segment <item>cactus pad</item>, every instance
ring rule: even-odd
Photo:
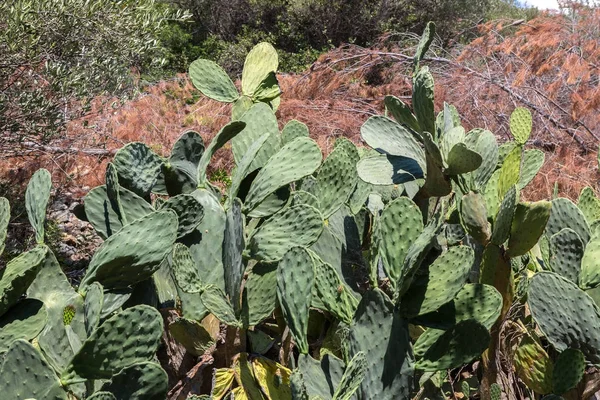
[[[491,226],[487,219],[487,211],[484,198],[480,193],[469,192],[463,196],[460,205],[461,209],[460,216],[462,225],[466,232],[471,236],[479,243],[485,246],[489,241],[492,234]]]
[[[421,213],[417,205],[412,201],[405,197],[401,197],[388,204],[384,210],[379,221],[379,228],[376,239],[380,254],[382,258],[384,270],[392,282],[397,282],[400,278],[406,256],[410,247],[421,233],[423,229],[423,223]]]
[[[425,371],[437,371],[455,368],[471,361],[481,355],[489,345],[490,341],[490,334],[485,326],[473,320],[468,320],[460,322],[442,334],[423,354],[421,358],[415,365],[416,368]]]
[[[543,233],[551,214],[552,203],[545,201],[540,201],[533,203],[519,203],[516,208],[515,213],[511,227],[511,232],[508,244],[508,248],[507,252],[510,257],[514,257],[526,254],[530,250],[534,247]]]
[[[306,205],[297,205],[283,210],[270,218],[261,225],[254,233],[250,239],[249,246],[250,252],[252,256],[261,261],[271,262],[280,260],[289,249],[295,246],[308,246],[317,240],[323,229],[323,220],[320,212],[313,207]]]
[[[423,170],[425,167],[425,152],[419,144],[414,134],[404,127],[393,120],[380,116],[375,116],[368,119],[361,127],[361,136],[369,146],[381,153],[394,156],[399,156],[411,159],[416,161]]]
[[[322,158],[321,152],[317,144],[312,139],[301,137],[285,145],[282,149],[272,156],[258,174],[254,180],[246,198],[245,204],[246,210],[251,210],[256,207],[271,194],[281,187],[287,185],[313,173],[320,166]]]
[[[522,150],[520,147],[515,147],[505,158],[499,173],[497,189],[499,198],[504,198],[508,190],[514,185],[518,183],[520,177]]]
[[[22,254],[10,261],[2,272],[0,283],[0,317],[12,306],[17,303],[20,297],[25,293],[36,277],[42,267],[46,257],[48,250],[47,246],[41,245],[32,250]]]
[[[70,365],[63,373],[62,378],[67,382],[75,380],[79,377],[89,379],[109,378],[122,369],[139,362],[147,361],[153,357],[158,347],[163,331],[162,317],[158,311],[148,306],[140,305],[125,310],[104,321],[87,339],[72,360]]]
[[[209,311],[222,322],[231,326],[240,326],[240,323],[236,316],[234,309],[229,300],[225,297],[225,293],[219,288],[209,284],[204,290],[201,295],[202,301]]]
[[[408,398],[412,390],[414,369],[414,359],[412,353],[408,331],[408,323],[393,312],[393,306],[384,293],[376,289],[365,293],[358,307],[351,326],[350,343],[351,354],[355,355],[360,352],[368,353],[366,372],[356,397],[363,400],[375,398],[382,400]]]
[[[311,399],[318,397],[323,399],[330,400],[333,398],[334,392],[338,386],[342,378],[344,371],[344,366],[343,361],[330,354],[325,354],[320,361],[314,359],[310,356],[301,354],[298,358],[298,370],[301,374],[306,385],[306,390]]]
[[[549,237],[557,233],[564,228],[570,228],[578,234],[584,245],[586,245],[590,239],[590,231],[584,215],[576,205],[570,200],[566,198],[557,198],[552,201],[552,210],[550,218],[547,223],[546,234]]]
[[[360,160],[357,165],[357,170],[359,178],[365,182],[374,185],[398,185],[423,178],[423,168],[418,162],[413,159],[400,156],[382,155],[375,155],[366,157]]]
[[[350,289],[345,285],[336,271],[332,266],[317,259],[315,263],[315,289],[316,295],[313,295],[313,307],[318,308],[324,308],[339,319],[350,324],[358,303],[354,297]]]
[[[412,106],[422,131],[426,131],[432,134],[435,134],[435,122],[436,120],[434,108],[434,79],[427,66],[416,70],[413,81]]]
[[[277,292],[283,315],[294,338],[299,351],[304,354],[308,354],[308,323],[309,311],[311,303],[312,291],[315,281],[315,273],[312,259],[306,249],[301,247],[294,247],[287,251],[279,263],[277,271]]]
[[[44,329],[47,319],[47,311],[42,302],[34,299],[27,299],[22,301],[12,308],[11,311],[0,318],[0,353],[4,353],[14,341],[19,339],[30,340],[34,338]]]
[[[253,326],[257,325],[272,314],[276,307],[277,303],[277,264],[257,264],[252,269],[245,284],[243,295],[242,319],[245,326]]]
[[[36,235],[36,243],[44,243],[44,225],[46,214],[46,208],[50,195],[51,185],[51,174],[45,169],[40,169],[33,175],[28,184],[25,195],[25,204],[29,220],[35,231]]]
[[[457,246],[451,248],[445,253],[436,259],[429,267],[428,272],[428,276],[417,276],[408,290],[404,295],[400,301],[400,311],[402,315],[409,318],[435,311],[443,305],[453,299],[465,284],[468,278],[469,272],[474,261],[474,252],[469,246]]]
[[[5,243],[7,236],[7,230],[10,219],[10,205],[8,200],[4,197],[0,197],[0,255],[2,255],[5,247]]]
[[[116,400],[162,400],[166,398],[168,387],[168,376],[161,366],[153,362],[142,362],[125,368],[113,377],[110,382],[104,384],[100,390],[110,392],[115,395]]]
[[[546,394],[552,392],[552,378],[554,365],[546,352],[542,346],[527,333],[526,336],[521,340],[516,349],[514,355],[514,363],[518,377],[529,387],[539,394]]]
[[[528,303],[532,316],[547,339],[558,351],[563,351],[569,348],[578,348],[583,351],[587,359],[593,363],[600,363],[600,314],[593,300],[574,283],[559,275],[551,272],[539,272],[531,280],[528,291]]]
[[[348,150],[343,146],[336,146],[323,163],[316,177],[317,181],[317,189],[315,194],[319,201],[324,218],[327,219],[341,207],[348,199],[354,189],[357,181],[356,162],[358,159],[358,154],[353,146]]]
[[[246,126],[246,123],[241,121],[232,121],[220,130],[203,153],[201,158],[198,163],[197,168],[198,187],[205,187],[207,179],[206,171],[211,159],[217,150],[223,147],[228,142],[238,136],[243,131]]]
[[[517,143],[522,145],[526,143],[531,133],[532,127],[532,118],[531,114],[527,108],[518,107],[512,112],[510,119],[510,128],[511,132]]]
[[[403,102],[395,96],[387,96],[384,98],[384,102],[386,109],[387,113],[391,115],[398,123],[402,124],[416,132],[422,131],[416,118],[409,107]]]
[[[168,328],[170,333],[176,341],[180,344],[190,353],[196,356],[201,356],[215,344],[214,340],[206,329],[199,322],[184,318],[178,318],[170,324]]]
[[[583,377],[586,367],[585,355],[578,349],[569,348],[560,353],[554,364],[553,385],[554,393],[562,394],[577,386]]]
[[[278,56],[276,51],[270,43],[262,42],[253,47],[246,57],[242,73],[242,93],[245,95],[250,96],[254,95],[256,91],[269,73],[276,72],[278,68]]]
[[[309,137],[309,130],[307,126],[303,123],[299,121],[295,120],[290,120],[284,127],[281,133],[282,144],[286,145],[287,144],[300,137]]]
[[[67,393],[61,388],[61,384],[58,378],[52,369],[46,362],[38,351],[29,343],[23,340],[16,340],[10,347],[4,357],[0,371],[0,388],[2,388],[2,396],[8,399],[37,399],[60,400],[67,400]]]
[[[138,142],[134,142],[126,145],[117,152],[113,160],[113,163],[117,170],[120,185],[132,191],[142,198],[147,198],[155,184],[162,167],[163,163],[162,159],[151,149],[147,145]]]
[[[494,222],[491,240],[492,243],[498,246],[503,245],[509,237],[512,223],[519,199],[519,193],[514,184],[507,192],[500,204],[500,206]]]
[[[158,268],[163,259],[171,250],[177,235],[177,217],[174,211],[167,210],[152,213],[126,226],[103,243],[93,257],[81,285],[84,286],[96,281],[100,282],[105,288],[123,288],[149,278]]]
[[[536,149],[530,150],[525,150],[523,154],[523,158],[520,173],[520,177],[517,185],[520,190],[526,187],[535,177],[543,165],[544,164],[545,156],[544,152]]]
[[[168,209],[173,210],[177,215],[178,222],[177,237],[180,238],[192,232],[201,222],[204,216],[204,211],[203,207],[194,196],[187,194],[181,194],[170,198],[161,205],[160,210]]]
[[[579,279],[582,268],[582,259],[584,256],[584,246],[577,233],[571,229],[566,228],[550,237],[549,242],[549,266],[551,270],[559,274],[577,284]],[[594,247],[594,240],[588,243],[588,258],[592,255]],[[596,258],[587,259],[593,263],[596,263]]]
[[[451,149],[447,157],[447,161],[448,167],[445,172],[448,175],[456,175],[468,173],[474,171],[480,167],[483,160],[481,155],[470,149],[463,143],[457,143]]]
[[[198,59],[190,64],[189,71],[190,78],[195,87],[199,90],[206,96],[212,99],[223,102],[234,102],[239,96],[237,89],[225,71],[218,65],[212,61],[204,59]]]

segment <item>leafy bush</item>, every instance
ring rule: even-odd
[[[0,67],[0,143],[5,147],[13,146],[22,141],[42,142],[64,128],[66,122],[82,115],[90,110],[92,98],[99,95],[125,96],[131,93],[134,87],[132,69],[142,73],[161,67],[165,62],[166,50],[160,40],[167,34],[164,30],[168,21],[187,19],[188,15],[179,11],[174,11],[154,0],[130,1],[96,0],[8,0],[0,2],[0,52],[4,55]]]
[[[220,358],[212,372],[211,398],[322,399],[395,399],[456,397],[457,386],[468,397],[473,387],[489,400],[517,390],[535,395],[570,393],[581,399],[577,386],[585,378],[586,366],[600,361],[600,312],[596,304],[600,277],[599,250],[600,201],[591,188],[583,191],[577,205],[564,198],[530,203],[520,199],[520,191],[529,184],[543,163],[544,153],[526,148],[533,124],[529,110],[516,108],[509,121],[513,140],[499,146],[493,133],[482,129],[465,132],[456,109],[446,103],[439,115],[434,113],[433,78],[427,66],[420,65],[434,35],[434,24],[428,24],[414,58],[412,108],[393,96],[385,98],[387,116],[373,116],[362,126],[361,135],[368,147],[358,148],[347,139],[339,139],[326,159],[304,124],[290,120],[280,133],[274,110],[279,90],[273,78],[278,60],[270,44],[260,44],[246,57],[240,94],[224,71],[210,60],[196,60],[189,69],[192,81],[205,94],[217,100],[234,103],[232,119],[206,147],[198,133],[185,132],[164,159],[143,143],[130,143],[120,149],[106,169],[106,184],[92,189],[84,199],[84,215],[105,241],[95,254],[77,290],[71,287],[44,241],[44,216],[51,185],[49,173],[42,169],[33,176],[26,192],[26,210],[36,234],[37,247],[10,261],[0,281],[0,351],[5,352],[0,372],[0,386],[8,397],[95,398],[163,399],[167,390],[166,374],[152,359],[163,330],[159,309],[175,309],[178,316],[165,329],[194,357],[209,353]],[[230,144],[237,165],[224,192],[208,181],[207,169],[215,152]],[[4,240],[9,213],[8,201],[0,199],[0,238]],[[509,373],[517,376],[513,387],[500,378]],[[222,326],[214,330],[215,317]]]

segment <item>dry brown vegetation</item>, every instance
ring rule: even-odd
[[[596,152],[600,129],[600,10],[581,10],[573,16],[544,14],[532,21],[498,21],[480,26],[481,36],[470,44],[447,53],[439,49],[426,61],[436,77],[436,107],[441,110],[444,100],[457,106],[466,128],[483,127],[495,133],[501,142],[508,138],[508,116],[516,106],[527,106],[534,114],[534,131],[528,145],[546,150],[546,164],[526,193],[529,199],[550,198],[556,181],[561,195],[576,199],[583,186],[595,187],[598,177]],[[5,159],[1,168],[3,177],[15,181],[29,176],[35,168],[43,166],[53,171],[56,182],[69,183],[78,188],[94,186],[103,181],[105,164],[112,151],[131,141],[143,141],[164,155],[184,130],[196,130],[208,141],[229,119],[230,107],[198,95],[184,75],[173,80],[152,86],[137,99],[116,110],[104,110],[69,125],[66,135],[56,141],[43,154],[22,152]],[[379,46],[369,49],[352,46],[345,46],[325,54],[304,74],[278,76],[283,92],[278,114],[281,124],[295,118],[308,125],[312,135],[327,153],[332,147],[336,137],[344,136],[360,144],[360,126],[370,115],[383,113],[383,98],[390,93],[410,103],[411,90],[410,73],[413,38],[390,36],[381,39]],[[232,162],[228,150],[224,148],[211,168],[230,170]],[[74,149],[100,149],[96,154],[85,154]]]

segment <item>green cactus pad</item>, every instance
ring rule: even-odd
[[[435,123],[436,119],[434,107],[434,79],[427,66],[417,70],[413,78],[413,82],[412,105],[421,129],[435,135]]]
[[[326,220],[346,202],[353,191],[358,179],[356,171],[356,162],[358,155],[354,147],[354,154],[349,154],[343,146],[337,146],[329,155],[321,167],[317,175],[317,185],[315,195],[319,200],[323,216]]]
[[[154,355],[158,347],[163,331],[163,322],[160,313],[152,307],[140,305],[122,311],[106,320],[89,336],[62,375],[62,381],[67,382],[75,382],[81,379],[106,379],[114,375],[122,369],[137,363],[150,360]]]
[[[562,394],[577,386],[583,377],[586,369],[586,362],[584,354],[579,349],[569,348],[560,353],[554,364],[553,383],[553,393]]]
[[[384,99],[384,103],[387,111],[398,123],[402,124],[416,132],[420,132],[422,131],[416,118],[409,107],[403,102],[395,96],[386,96]]]
[[[241,306],[240,297],[241,286],[246,266],[243,260],[242,254],[245,247],[244,228],[244,219],[242,213],[242,204],[240,200],[236,198],[233,202],[231,208],[227,211],[226,218],[226,225],[224,233],[223,250],[223,262],[224,270],[225,290],[231,301],[236,312],[239,312]]]
[[[266,76],[261,82],[255,91],[252,97],[253,101],[269,102],[275,113],[277,107],[273,106],[279,98],[281,94],[281,88],[280,90],[276,74],[273,70],[266,75]]]
[[[357,399],[400,399],[409,398],[413,385],[414,363],[408,330],[408,323],[400,318],[398,314],[393,312],[393,306],[381,290],[375,289],[365,293],[358,307],[351,326],[350,343],[350,350],[352,355],[362,352],[368,355],[365,377],[362,382],[358,392]]]
[[[244,156],[256,140],[258,140],[265,135],[269,135],[267,140],[261,147],[247,171],[248,174],[265,165],[271,156],[275,154],[280,148],[280,138],[277,120],[271,108],[266,103],[256,103],[244,114],[241,120],[246,123],[246,128],[232,140],[232,148],[236,164],[239,165]]]
[[[106,186],[102,185],[92,189],[84,198],[85,213],[88,220],[92,225],[96,231],[102,238],[106,239],[121,229],[125,224],[122,218],[112,206],[109,199]],[[119,198],[121,206],[127,222],[132,222],[154,211],[151,205],[145,200],[126,188],[119,187]]]
[[[570,347],[581,349],[591,363],[600,363],[600,314],[597,307],[592,299],[574,283],[559,275],[551,272],[539,272],[531,280],[528,291],[528,303],[533,318],[550,343],[559,351],[563,351]]]
[[[585,187],[580,193],[577,205],[584,215],[587,222],[590,226],[596,221],[600,220],[600,200],[596,196],[593,189],[590,187]]]
[[[292,400],[310,400],[305,383],[303,377],[302,373],[297,369],[295,369],[290,376],[290,382],[291,396]]]
[[[237,196],[241,186],[258,152],[266,141],[270,138],[270,134],[265,134],[256,140],[248,149],[232,174],[232,182],[228,194],[228,198],[226,202],[226,208],[228,208],[233,200]]]
[[[377,155],[362,158],[357,165],[357,170],[359,178],[365,182],[374,185],[397,185],[423,178],[423,167],[414,160],[410,158],[386,155]]]
[[[181,194],[190,193],[196,189],[197,185],[197,167],[205,149],[202,137],[197,132],[189,131],[182,134],[174,144],[169,158],[166,163],[162,165],[161,172],[153,189],[153,193],[164,194],[168,194],[174,196]]]
[[[518,183],[520,177],[522,150],[520,147],[515,147],[506,157],[500,170],[497,189],[499,198],[503,198],[509,189],[514,185]]]
[[[237,89],[225,71],[218,65],[212,61],[204,59],[198,59],[190,64],[189,71],[190,78],[195,87],[199,90],[206,96],[212,99],[223,102],[234,102],[239,96]]]
[[[584,245],[576,232],[568,228],[566,228],[549,238],[549,266],[551,270],[559,274],[577,284],[579,280],[580,273],[582,269],[582,259],[584,256]],[[593,240],[588,245],[588,251],[593,254]],[[589,261],[595,262],[595,257]]]
[[[120,186],[118,182],[118,177],[116,169],[112,163],[108,163],[106,170],[105,178],[106,184],[106,193],[112,209],[115,211],[119,219],[123,224],[127,224],[127,218],[124,211],[122,204],[120,200],[119,192]]]
[[[350,400],[358,389],[365,375],[367,366],[367,359],[364,353],[358,352],[350,361],[347,366],[340,382],[333,397],[333,400]]]
[[[315,260],[315,283],[312,306],[316,308],[322,308],[329,312],[342,321],[350,323],[356,309],[358,302],[352,293],[351,289],[344,283],[334,268],[329,264],[324,262],[317,257]]]
[[[166,372],[162,369],[160,365],[153,362],[143,362],[126,367],[113,377],[110,382],[104,384],[101,388],[102,391],[106,391],[114,394],[117,400],[162,400],[166,398],[168,387],[168,377]]]
[[[474,129],[467,134],[465,138],[465,143],[469,149],[481,155],[483,161],[482,162],[479,168],[471,173],[476,189],[483,189],[496,169],[496,167],[498,160],[498,146],[495,135],[491,132],[487,130],[478,129]]]
[[[46,362],[38,351],[29,343],[23,340],[16,340],[10,347],[4,358],[0,372],[0,388],[2,388],[2,396],[8,399],[27,399],[68,400],[67,394],[61,387],[61,383],[52,369]]]
[[[10,219],[10,205],[8,200],[4,197],[0,197],[0,255],[2,255],[5,247],[5,243],[7,236],[7,230]]]
[[[486,208],[488,211],[488,219],[496,218],[497,213],[498,213],[501,201],[505,196],[501,198],[498,193],[498,188],[499,178],[502,171],[499,169],[494,172],[490,178],[483,191],[483,193],[486,203]]]
[[[45,169],[40,169],[34,173],[28,184],[25,195],[25,204],[29,221],[36,233],[36,243],[44,243],[44,225],[46,214],[46,209],[50,194],[51,186],[52,186],[50,173]]]
[[[285,145],[300,137],[309,137],[309,130],[307,126],[303,123],[299,121],[295,120],[290,120],[284,127],[281,133],[282,144]]]
[[[584,289],[589,289],[597,287],[600,283],[600,237],[595,237],[587,243],[581,262],[581,271],[578,279],[572,281],[576,283],[579,282],[579,286]]]
[[[465,284],[452,300],[442,306],[432,313],[421,315],[411,320],[412,323],[438,329],[447,329],[459,322],[469,320],[476,320],[489,330],[500,316],[503,303],[502,296],[493,286],[485,284]],[[426,335],[436,329],[430,329],[424,334]]]
[[[93,257],[81,285],[83,287],[97,281],[108,289],[124,288],[147,279],[157,270],[165,256],[170,252],[177,235],[177,217],[174,211],[167,210],[152,213],[126,226],[103,243]]]
[[[228,142],[238,136],[246,127],[246,123],[241,121],[232,121],[220,130],[203,153],[201,158],[198,163],[197,168],[198,187],[202,187],[206,186],[207,178],[207,168],[213,155]]]
[[[510,119],[510,130],[514,138],[517,143],[522,145],[526,143],[531,133],[532,127],[532,118],[531,114],[527,108],[518,107],[512,112]]]
[[[511,227],[511,232],[508,244],[508,248],[507,252],[510,257],[520,256],[525,254],[534,247],[543,233],[551,214],[553,203],[545,201],[539,201],[532,203],[519,203],[516,208],[515,213]]]
[[[520,172],[520,176],[519,180],[517,184],[519,190],[524,189],[535,177],[543,165],[545,160],[545,154],[542,150],[533,149],[531,150],[525,150],[523,154],[523,158]]]
[[[435,37],[436,33],[436,24],[430,21],[427,24],[417,47],[414,57],[414,70],[417,71],[419,70],[419,64],[425,56],[429,48]]]
[[[287,205],[289,200],[290,192],[290,186],[284,186],[279,189],[270,195],[251,211],[247,215],[247,217],[254,218],[266,218],[271,216],[279,211]]]
[[[102,311],[104,299],[104,294],[102,286],[97,282],[93,282],[86,290],[84,302],[84,317],[86,332],[88,336],[98,327]]]
[[[270,218],[261,225],[254,233],[250,239],[248,247],[250,251],[251,256],[261,261],[271,262],[280,260],[289,249],[295,246],[309,246],[317,240],[323,229],[323,219],[320,212],[313,207],[306,205],[297,205],[283,210]]]
[[[552,210],[550,218],[547,224],[546,232],[546,236],[550,237],[565,228],[569,228],[577,233],[585,246],[590,241],[590,231],[584,215],[576,205],[570,200],[566,198],[557,198],[552,201]]]
[[[269,73],[278,71],[278,59],[277,52],[271,44],[264,42],[262,42],[253,47],[246,57],[242,74],[242,93],[248,96],[252,96],[259,87]]]
[[[187,293],[199,293],[205,288],[199,276],[196,264],[188,248],[184,245],[180,243],[176,243],[173,248],[172,265],[172,270],[177,286],[183,291]]]
[[[474,261],[474,252],[469,246],[457,246],[451,248],[445,253],[439,257],[429,266],[428,275],[420,276],[416,277],[411,286],[400,301],[400,313],[407,318],[416,317],[417,315],[426,314],[434,311],[453,299],[465,284],[468,278],[469,272]]]
[[[491,226],[487,219],[487,211],[484,197],[480,193],[469,192],[463,196],[460,205],[461,208],[460,217],[462,225],[466,232],[482,245],[486,245],[490,240],[491,234],[492,236]]]
[[[270,316],[277,306],[277,264],[256,264],[250,273],[244,287],[243,298],[242,319],[246,327],[258,325],[262,321]]]
[[[225,288],[223,271],[222,256],[222,246],[226,221],[226,214],[218,199],[207,190],[196,190],[192,194],[204,208],[204,217],[196,229],[190,234],[179,241],[189,247],[191,253],[197,266],[199,275],[201,277],[204,284],[213,284],[223,289]]]
[[[434,216],[425,227],[421,233],[412,244],[409,249],[405,258],[399,280],[396,286],[398,295],[400,296],[406,292],[412,282],[413,277],[431,248],[434,240],[441,228],[441,218]]]
[[[490,334],[485,326],[473,320],[467,320],[460,322],[445,332],[424,352],[422,356],[417,362],[415,366],[418,369],[431,372],[455,368],[464,364],[468,363],[482,354],[489,345],[490,341]]]
[[[530,388],[536,392],[542,394],[546,394],[552,392],[552,385],[553,363],[547,353],[538,341],[527,332],[525,334],[518,344],[514,353],[513,363],[515,367],[518,377]]]
[[[464,143],[458,143],[453,146],[448,155],[447,160],[448,168],[444,171],[448,175],[458,175],[468,173],[477,170],[481,165],[483,160],[481,155],[474,151],[469,149]]]
[[[383,263],[384,270],[391,281],[396,282],[400,279],[405,259],[409,249],[423,230],[423,222],[420,210],[414,202],[405,197],[400,197],[387,205],[383,212],[379,221],[379,229],[376,237],[376,241]]]
[[[507,192],[503,200],[502,201],[494,222],[491,240],[492,243],[498,246],[503,245],[509,237],[512,223],[519,199],[519,193],[514,185]]]
[[[183,346],[186,350],[188,352],[195,356],[201,356],[215,344],[214,340],[206,329],[197,321],[184,318],[178,318],[170,324],[168,328],[170,333],[177,342]]]
[[[201,300],[209,311],[222,322],[228,325],[237,327],[241,326],[240,322],[236,317],[234,309],[229,300],[225,297],[225,293],[219,288],[209,284],[204,290],[201,295]]]
[[[502,398],[502,390],[500,386],[496,383],[492,383],[490,386],[490,395],[491,399],[489,400],[501,400]]]
[[[178,239],[194,231],[198,227],[204,216],[204,210],[202,205],[194,196],[187,194],[182,194],[170,198],[161,205],[160,209],[163,210],[169,209],[174,211],[177,215],[178,220],[177,237]]]
[[[443,110],[439,113],[436,119],[436,132],[432,133],[432,138],[436,133],[438,134],[437,138],[444,140],[444,136],[454,128],[458,127],[462,127],[460,115],[458,111],[454,105],[444,102],[443,106]]]
[[[388,118],[380,116],[375,116],[368,119],[361,127],[361,136],[366,143],[371,147],[381,153],[394,156],[399,156],[411,159],[416,161],[423,170],[425,167],[425,153],[413,133],[398,123]]]
[[[82,297],[72,289],[71,285],[61,268],[53,253],[49,251],[37,276],[27,291],[28,298],[34,298],[43,302],[47,310],[48,316],[46,326],[37,338],[37,342],[45,357],[55,370],[60,371],[66,367],[76,351],[68,336],[74,334],[82,340],[86,338],[86,332],[84,320],[84,302]],[[72,308],[75,312],[72,320],[68,327],[64,325],[63,320],[64,309],[68,307]]]
[[[287,251],[279,263],[277,271],[277,293],[284,317],[291,332],[300,353],[308,354],[308,326],[309,310],[311,305],[312,289],[315,283],[315,272],[312,258],[304,247],[294,247]]]
[[[0,318],[0,354],[5,352],[14,341],[19,339],[30,340],[34,338],[43,330],[47,320],[47,311],[43,303],[34,299],[27,299],[22,301],[15,306],[11,308],[11,311]]]
[[[142,198],[147,198],[155,184],[160,173],[163,162],[161,158],[149,147],[145,144],[137,142],[133,142],[126,145],[117,152],[113,160],[113,163],[117,170],[120,185],[132,191]]]
[[[19,298],[25,293],[36,277],[42,267],[48,251],[47,247],[43,245],[39,245],[32,250],[22,254],[10,261],[2,272],[0,283],[0,317],[11,307],[18,302]]]
[[[325,354],[320,361],[314,359],[308,355],[301,354],[298,358],[298,370],[301,374],[306,387],[306,391],[311,399],[319,398],[329,400],[333,399],[333,395],[341,380],[344,373],[344,366],[343,361],[330,354]]]
[[[322,158],[321,152],[317,144],[312,139],[301,137],[287,144],[279,151],[271,157],[255,178],[246,197],[245,206],[246,210],[252,210],[256,207],[271,194],[281,187],[287,185],[313,173],[320,166]]]

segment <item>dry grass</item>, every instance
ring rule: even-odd
[[[598,102],[600,87],[597,79],[600,62],[599,46],[585,42],[596,32],[600,16],[596,13],[566,24],[560,16],[545,15],[521,27],[512,35],[502,35],[503,28],[500,24],[482,26],[482,37],[451,55],[434,48],[434,56],[445,55],[452,63],[427,61],[436,79],[436,109],[440,111],[445,101],[457,106],[466,128],[483,127],[495,133],[501,143],[509,137],[508,118],[515,107],[524,105],[518,97],[525,98],[534,108],[534,131],[528,146],[542,148],[546,153],[546,161],[540,174],[525,191],[525,197],[532,200],[551,197],[556,181],[561,196],[575,199],[584,186],[596,187],[598,177],[596,156],[597,142],[594,136],[600,136]],[[413,48],[404,42],[402,49],[385,37],[375,51],[347,45],[324,55],[303,75],[278,75],[283,93],[278,115],[281,126],[293,118],[308,124],[312,136],[328,154],[336,138],[346,137],[361,145],[360,127],[369,116],[383,113],[383,98],[390,93],[409,103],[411,93],[410,60],[389,55],[412,54]],[[65,148],[90,148],[114,150],[131,141],[145,142],[160,154],[167,155],[174,141],[186,130],[196,130],[208,142],[229,119],[230,106],[200,96],[184,75],[152,86],[137,99],[116,110],[98,112],[83,121],[74,121],[68,127],[66,135],[52,145]],[[53,172],[55,184],[80,193],[103,182],[107,157],[50,153],[35,157],[30,156],[14,157],[0,162],[0,177],[16,182],[26,180],[36,168],[44,166]],[[227,148],[217,153],[211,168],[230,171],[233,157]],[[587,52],[575,57],[567,50],[579,42]],[[492,77],[505,84],[505,89],[491,83]],[[574,74],[583,77],[573,84]],[[575,33],[566,36],[564,30]]]

